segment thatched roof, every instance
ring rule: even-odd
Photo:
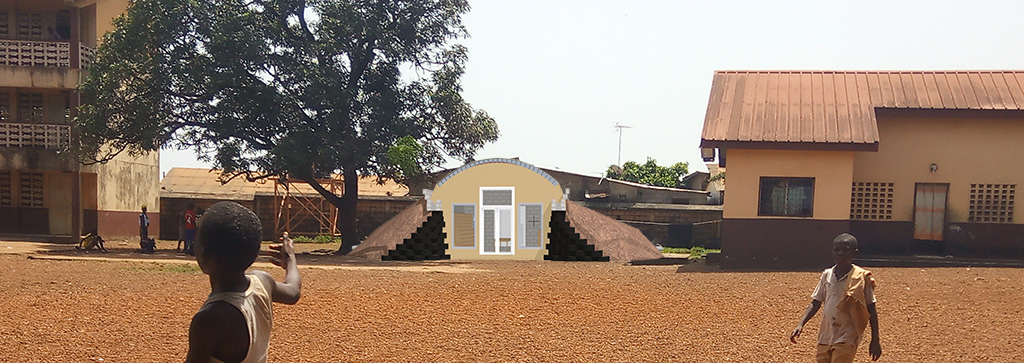
[[[597,249],[603,251],[604,256],[609,256],[611,260],[626,261],[655,259],[662,258],[661,254],[645,235],[637,229],[573,202],[569,200],[566,204],[566,215],[570,223],[578,233]]]
[[[402,243],[405,238],[410,238],[415,231],[417,227],[421,226],[426,220],[428,215],[425,206],[425,199],[421,199],[407,208],[403,211],[386,222],[375,230],[358,246],[347,255],[370,259],[380,259],[381,256],[386,255],[388,250],[394,249],[397,244]]]

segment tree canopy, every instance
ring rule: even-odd
[[[633,161],[628,161],[620,167],[615,165],[610,166],[606,172],[606,176],[610,178],[657,186],[668,187],[680,187],[682,178],[688,174],[688,163],[684,162],[679,162],[667,167],[657,165],[656,160],[649,157],[643,165]]]
[[[240,175],[250,179],[283,176],[306,181],[339,208],[344,253],[355,243],[355,205],[358,191],[357,176],[402,177],[444,163],[447,159],[468,160],[481,146],[498,138],[495,120],[463,100],[461,82],[468,50],[457,41],[469,36],[460,17],[471,9],[467,0],[135,0],[124,15],[115,20],[116,30],[105,35],[82,88],[82,105],[76,123],[80,130],[79,154],[83,162],[104,162],[123,152],[136,155],[165,148],[191,149],[231,177]],[[314,179],[340,172],[344,175],[346,193],[340,197],[320,187]]]

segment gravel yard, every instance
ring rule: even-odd
[[[630,266],[613,262],[553,262],[545,261],[394,263],[351,261],[344,258],[302,255],[303,297],[296,306],[275,305],[275,321],[270,354],[271,362],[781,362],[812,361],[819,317],[812,320],[797,344],[789,343],[788,336],[807,304],[819,272],[677,273],[674,266]],[[208,294],[208,280],[193,264],[107,260],[51,260],[28,258],[39,254],[1,254],[0,362],[168,362],[185,360],[188,322]],[[1024,362],[1024,345],[1019,344],[1024,320],[1024,270],[985,268],[875,268],[884,362]],[[858,351],[858,361],[869,361],[865,342]],[[283,272],[262,266],[280,279]],[[63,253],[75,258],[77,250]]]

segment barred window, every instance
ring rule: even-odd
[[[968,222],[1013,223],[1014,198],[1015,192],[1015,184],[971,184]]]
[[[13,186],[11,178],[11,171],[5,170],[0,172],[0,207],[9,207],[13,206]]]
[[[9,100],[8,93],[0,90],[0,122],[4,123],[8,122],[12,122],[10,112],[10,104]]]
[[[19,39],[24,40],[44,40],[42,25],[42,17],[40,13],[18,13],[16,18],[17,26],[17,34]]]
[[[0,39],[9,39],[9,26],[8,13],[6,12],[0,11]]]
[[[18,122],[23,123],[43,123],[43,107],[42,94],[36,93],[18,93],[17,104],[18,102]]]
[[[891,220],[893,208],[893,194],[894,184],[886,182],[854,182],[852,186],[851,201],[851,219],[860,220]]]
[[[23,207],[40,208],[44,207],[43,199],[44,181],[42,172],[20,172],[20,206]]]
[[[537,248],[541,247],[543,220],[543,206],[540,204],[519,204],[519,242],[518,246],[521,248]]]

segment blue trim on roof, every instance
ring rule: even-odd
[[[436,187],[439,187],[454,176],[467,169],[480,165],[492,163],[501,163],[517,165],[530,170],[545,178],[555,186],[559,186],[559,183],[551,176],[542,170],[532,165],[516,159],[496,158],[480,160],[468,163],[454,170],[438,182]]]

